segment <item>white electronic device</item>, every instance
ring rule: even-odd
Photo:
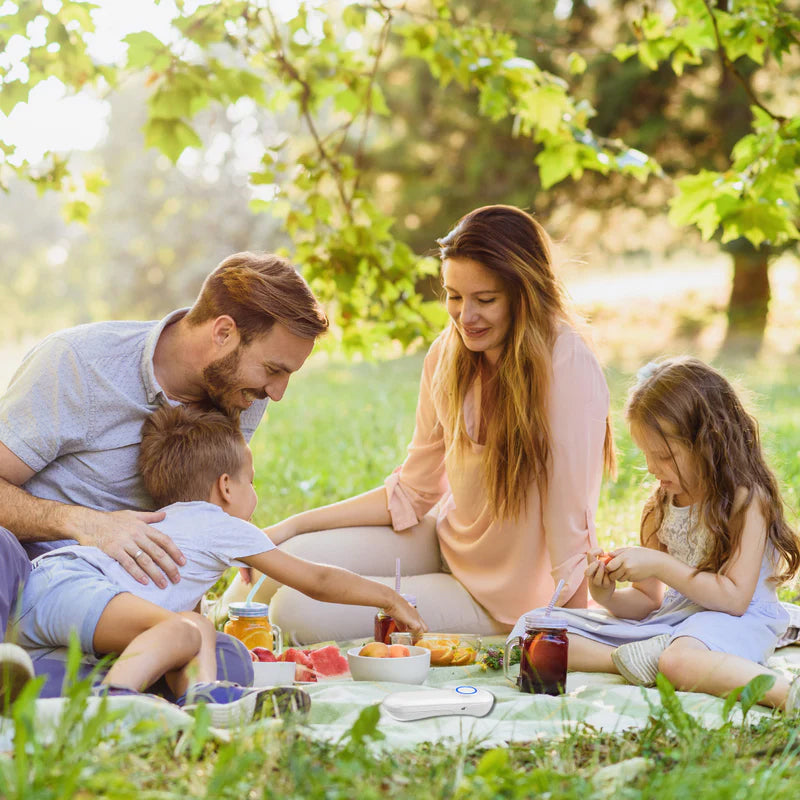
[[[434,689],[393,693],[386,697],[381,705],[386,712],[397,719],[405,721],[448,715],[467,715],[481,717],[489,713],[493,706],[495,698],[490,691],[467,685],[452,688]]]

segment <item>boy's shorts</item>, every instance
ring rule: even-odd
[[[68,646],[71,632],[77,634],[82,652],[94,654],[93,637],[99,619],[111,599],[124,591],[111,583],[97,568],[71,553],[42,559],[35,562],[26,582],[14,621],[17,627],[17,643],[26,648]]]

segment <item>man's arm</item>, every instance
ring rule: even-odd
[[[19,488],[36,473],[4,445],[0,442],[0,524],[14,534],[21,542],[50,541],[73,539],[84,545],[94,545],[116,560],[140,583],[148,584],[148,575],[158,587],[164,588],[168,585],[163,573],[175,584],[180,578],[178,568],[185,560],[179,549],[170,539],[149,524],[163,520],[164,512],[143,512],[127,511],[105,512],[38,498]]]

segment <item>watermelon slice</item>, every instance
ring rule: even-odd
[[[348,662],[341,654],[338,647],[330,645],[314,650],[306,651],[316,673],[319,678],[324,678],[345,676],[350,674]]]
[[[261,662],[274,662],[278,660],[272,651],[266,648],[260,647],[256,647],[251,650],[251,655],[255,655],[257,660]]]
[[[280,655],[278,660],[283,661],[290,661],[296,663],[295,674],[295,681],[316,681],[316,674],[311,661],[307,653],[302,650],[294,648],[289,648]]]

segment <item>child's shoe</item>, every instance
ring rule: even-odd
[[[131,688],[112,684],[100,683],[94,685],[91,690],[92,695],[98,697],[142,697],[156,700],[163,703],[168,703],[166,699],[158,695],[138,691]]]
[[[671,640],[671,634],[664,634],[652,638],[628,643],[621,645],[612,651],[611,658],[620,675],[631,684],[649,687],[655,685],[659,659]]]
[[[182,706],[186,711],[192,710],[201,704],[205,704],[210,714],[211,724],[215,727],[225,728],[247,723],[257,716],[280,717],[293,712],[307,712],[312,704],[309,695],[303,690],[293,687],[281,687],[260,689],[242,687],[234,683],[220,681],[209,683],[200,683],[190,686],[185,695],[177,700],[177,705]]]
[[[15,699],[17,698],[25,684],[35,676],[33,663],[27,652],[20,646],[10,643],[0,643],[0,713],[6,713]]]

